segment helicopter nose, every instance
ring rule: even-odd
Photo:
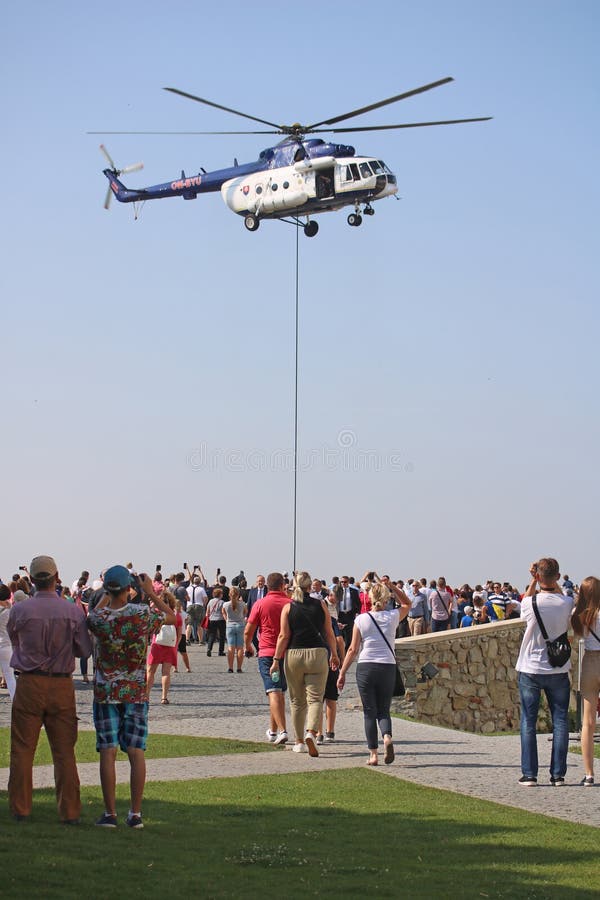
[[[376,186],[375,188],[377,196],[390,196],[397,193],[396,178],[392,173],[377,176],[376,181]]]

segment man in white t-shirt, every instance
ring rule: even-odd
[[[189,623],[187,627],[186,640],[190,643],[202,643],[199,628],[204,617],[206,606],[208,602],[207,594],[202,584],[202,579],[198,576],[194,576],[191,584],[185,589],[188,597],[187,606],[187,612],[189,615]]]
[[[552,667],[549,661],[546,644],[533,608],[533,597],[549,640],[553,641],[568,630],[573,606],[573,599],[563,594],[558,583],[560,576],[558,562],[552,558],[543,558],[531,566],[531,582],[524,596],[521,607],[521,619],[525,620],[526,627],[516,665],[521,703],[521,760],[522,776],[519,783],[525,786],[537,786],[538,764],[536,729],[541,693],[545,693],[551,713],[553,734],[550,770],[550,783],[554,786],[562,786],[565,782],[569,734],[568,713],[570,694],[569,671],[571,667],[570,659],[562,667]]]

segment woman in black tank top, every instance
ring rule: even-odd
[[[285,659],[285,673],[289,689],[292,718],[296,739],[293,751],[298,752],[308,751],[311,756],[318,756],[319,752],[316,743],[316,735],[322,712],[323,699],[329,666],[335,670],[340,666],[329,612],[323,602],[308,595],[313,581],[308,573],[301,572],[295,577],[292,602],[282,609],[280,630],[271,673],[278,671],[283,655],[287,648]]]

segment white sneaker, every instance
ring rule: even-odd
[[[266,734],[267,740],[271,743],[275,743],[275,742],[277,738],[277,733],[274,731],[269,730],[271,729],[267,729]]]
[[[312,757],[319,757],[319,751],[316,742],[316,736],[311,732],[307,732],[305,736],[305,744],[309,754]]]
[[[276,745],[281,745],[285,744],[288,740],[288,735],[286,731],[280,731],[276,736],[273,742]]]
[[[300,753],[308,752],[307,751],[306,745],[303,743],[295,743],[293,747],[292,748],[293,752]]]

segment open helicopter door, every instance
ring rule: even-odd
[[[331,168],[323,169],[316,172],[315,184],[316,198],[320,200],[331,199],[335,196],[334,189],[334,169],[332,166]]]

